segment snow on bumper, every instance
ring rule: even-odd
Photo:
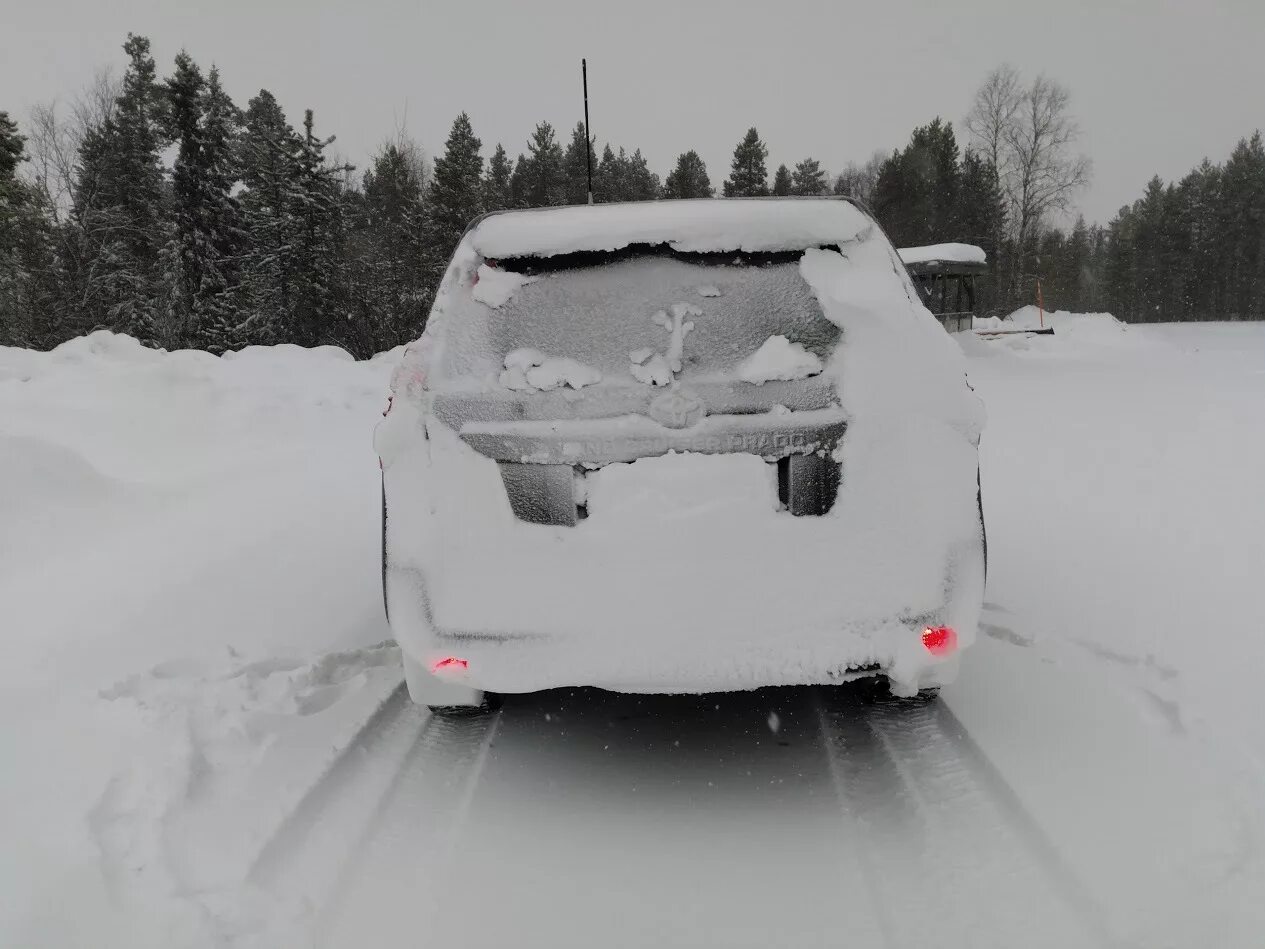
[[[430,425],[430,439],[385,466],[388,507],[388,587],[392,625],[403,648],[427,667],[452,655],[467,662],[445,666],[441,674],[490,691],[515,692],[569,685],[594,685],[627,691],[705,691],[842,681],[859,668],[879,668],[907,689],[936,682],[955,665],[955,657],[932,655],[920,641],[926,625],[954,625],[962,647],[973,640],[982,586],[973,447],[944,425],[911,429],[876,439],[862,426],[847,435],[841,449],[845,482],[833,512],[799,519],[778,510],[774,468],[755,455],[673,454],[605,467],[588,475],[588,519],[571,528],[527,524],[513,518],[495,462],[476,454],[443,425]],[[864,466],[848,467],[849,446],[865,443]],[[907,452],[918,444],[917,455],[941,460],[932,468]]]

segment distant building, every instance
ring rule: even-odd
[[[975,299],[975,276],[988,270],[987,258],[983,248],[973,245],[959,243],[946,243],[935,245],[899,249],[899,254],[922,297],[923,302],[949,332],[971,330],[973,322]]]

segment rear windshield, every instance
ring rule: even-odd
[[[600,371],[604,384],[638,384],[629,371],[631,352],[666,353],[671,343],[674,317],[694,325],[681,337],[679,377],[704,377],[731,369],[775,335],[782,335],[826,360],[838,339],[839,329],[824,318],[820,306],[798,270],[801,253],[769,254],[684,254],[645,247],[612,254],[580,254],[551,258],[489,262],[489,266],[533,277],[497,309],[477,302],[466,289],[446,324],[448,343],[440,375],[448,380],[497,375],[507,354],[528,347],[549,356],[568,357]]]

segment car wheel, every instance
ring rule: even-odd
[[[940,690],[940,686],[932,686],[919,689],[915,696],[901,697],[893,694],[887,677],[883,675],[875,675],[857,682],[858,693],[863,704],[918,703],[926,703],[936,699]]]

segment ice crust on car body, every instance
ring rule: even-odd
[[[379,428],[390,517],[388,586],[399,591],[391,620],[404,647],[425,655],[440,630],[497,631],[498,638],[462,640],[472,673],[491,690],[521,690],[582,683],[634,690],[690,691],[835,681],[846,668],[878,663],[905,692],[933,680],[943,665],[919,641],[919,616],[956,627],[963,648],[974,638],[982,579],[976,494],[976,447],[983,418],[979,401],[966,386],[964,354],[922,305],[895,250],[861,210],[845,202],[680,202],[513,213],[487,218],[462,239],[425,331],[432,343],[409,350],[399,371],[396,407]],[[734,250],[792,252],[797,264],[745,268],[731,261],[714,269],[720,300],[697,295],[689,307],[722,306],[731,319],[761,319],[768,307],[743,312],[739,279],[761,277],[773,300],[807,297],[836,331],[834,342],[820,349],[821,376],[832,382],[848,426],[834,453],[845,469],[834,507],[820,517],[794,518],[776,510],[772,467],[757,455],[683,453],[610,464],[587,475],[588,519],[568,528],[520,522],[509,508],[496,461],[473,450],[456,431],[426,413],[431,391],[410,389],[406,381],[442,365],[469,366],[450,385],[477,392],[484,360],[476,353],[449,354],[449,322],[467,328],[473,274],[485,258],[523,259],[645,244],[702,253]],[[597,370],[609,365],[670,382],[672,336],[685,340],[682,362],[690,372],[705,318],[660,301],[664,316],[657,327],[644,316],[612,324],[639,328],[593,344]],[[585,270],[542,272],[531,290],[557,314],[567,301],[551,291],[590,294],[574,320],[602,305],[601,288],[617,278],[628,293],[640,286],[699,288],[699,266],[668,257],[635,257]],[[538,337],[524,324],[520,342],[550,352],[580,325],[566,317]],[[650,623],[643,607],[650,598],[658,605]],[[766,328],[745,353],[769,339]]]

